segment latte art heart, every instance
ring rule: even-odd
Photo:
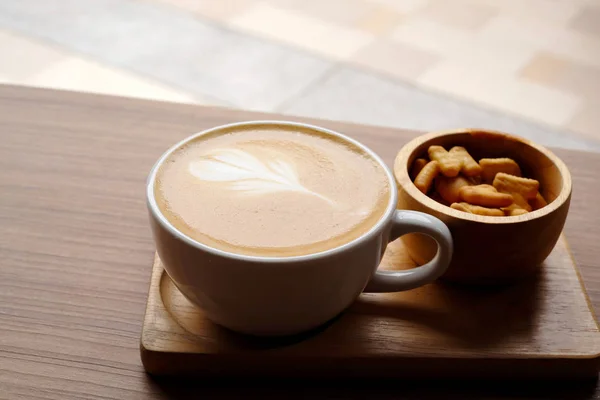
[[[295,167],[281,156],[269,160],[263,161],[243,150],[232,148],[217,149],[203,156],[198,160],[189,163],[189,172],[200,180],[216,182],[228,182],[227,189],[246,194],[266,194],[281,191],[299,192],[317,197],[331,204],[335,204],[332,200],[303,186],[300,182]]]
[[[154,191],[158,206],[165,217],[179,231],[195,240],[212,247],[238,254],[281,257],[316,253],[348,243],[370,230],[384,214],[390,199],[390,188],[385,170],[365,152],[352,144],[311,129],[293,130],[277,125],[259,125],[221,132],[217,131],[194,139],[172,153],[158,170]]]

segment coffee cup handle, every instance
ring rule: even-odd
[[[437,243],[437,253],[431,261],[421,266],[409,270],[395,271],[375,271],[364,292],[395,292],[413,289],[434,281],[444,273],[448,267],[452,257],[453,249],[453,242],[451,234],[447,226],[440,220],[428,214],[416,211],[396,210],[393,217],[390,242],[408,233],[423,233],[434,239]]]

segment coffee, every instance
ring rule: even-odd
[[[195,240],[211,247],[238,254],[268,257],[280,257],[304,255],[324,251],[352,241],[370,230],[383,216],[390,200],[389,180],[381,165],[360,148],[342,139],[312,129],[265,124],[257,124],[241,127],[231,127],[200,136],[173,152],[158,169],[154,189],[155,198],[162,213],[175,228]]]

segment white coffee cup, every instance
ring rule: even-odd
[[[390,170],[375,153],[360,143],[344,135],[324,128],[293,122],[271,121],[254,121],[218,127],[198,133],[179,142],[162,155],[149,174],[146,193],[152,231],[158,253],[167,273],[182,293],[192,302],[201,307],[207,317],[218,324],[238,332],[263,336],[295,334],[320,326],[342,312],[363,292],[393,292],[409,290],[432,282],[444,273],[450,263],[453,247],[450,231],[442,221],[430,215],[413,211],[396,210],[398,193],[395,180]],[[235,254],[214,248],[190,238],[179,231],[165,217],[156,203],[154,187],[158,169],[171,153],[199,136],[226,128],[258,123],[284,125],[289,128],[309,128],[341,139],[361,148],[384,169],[391,189],[386,210],[382,218],[367,232],[349,243],[314,254],[288,257],[264,257]],[[387,244],[405,234],[416,232],[423,233],[433,238],[438,244],[437,254],[432,261],[415,269],[400,271],[377,271]]]

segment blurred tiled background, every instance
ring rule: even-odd
[[[472,126],[507,130],[549,145],[600,151],[600,0],[0,0],[0,82],[51,87],[180,102],[192,102],[425,130]]]

